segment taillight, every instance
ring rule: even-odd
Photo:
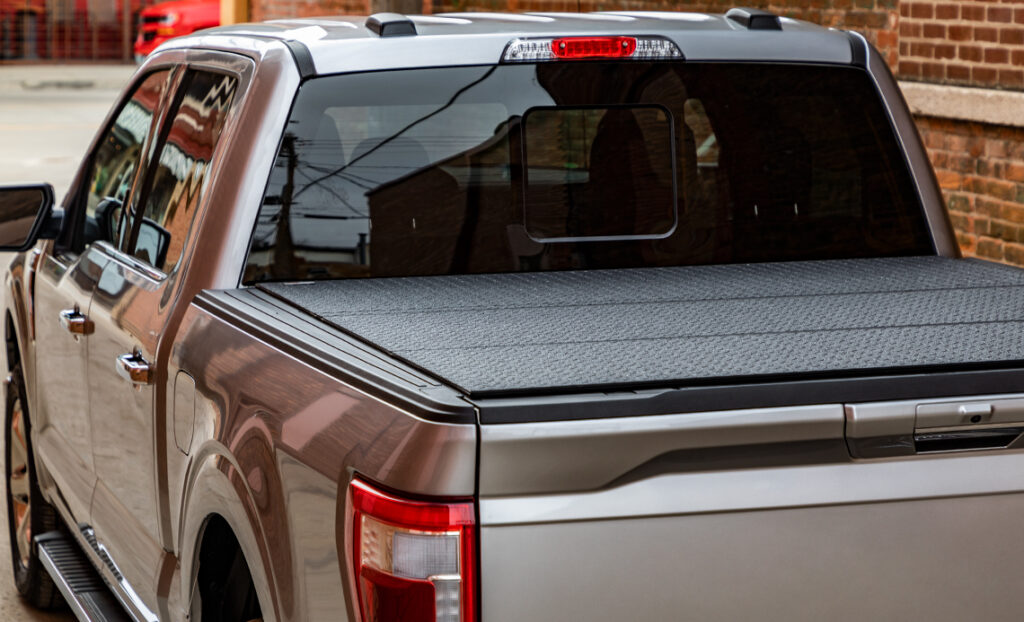
[[[447,502],[406,500],[375,488],[357,478],[350,483],[350,498],[352,510],[353,566],[362,622],[473,622],[475,618],[475,513],[472,501]]]
[[[530,62],[564,60],[622,59],[635,60],[683,59],[683,55],[674,42],[657,36],[591,36],[587,37],[569,37],[514,39],[506,47],[502,58],[502,62]]]

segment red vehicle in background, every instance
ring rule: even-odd
[[[139,19],[139,33],[134,45],[135,59],[139,62],[161,43],[172,38],[189,34],[195,31],[220,25],[220,0],[171,0],[147,7],[141,11]]]

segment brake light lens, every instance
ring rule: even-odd
[[[353,565],[362,622],[475,622],[475,510],[472,501],[434,502],[406,500],[356,479],[350,485],[350,505],[352,509]]]
[[[552,40],[551,49],[554,56],[560,59],[593,58],[619,58],[631,56],[636,51],[637,41],[632,37],[575,37],[571,38],[560,38]]]
[[[683,55],[674,42],[657,36],[602,36],[598,37],[569,37],[514,39],[507,46],[502,58],[502,62],[530,62],[564,60],[622,59],[639,60],[682,59]]]

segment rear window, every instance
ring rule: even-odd
[[[863,70],[845,67],[632,61],[555,63],[407,70],[331,76],[309,80],[299,91],[263,201],[246,266],[244,282],[683,265],[934,254],[924,219],[906,164],[871,81]]]

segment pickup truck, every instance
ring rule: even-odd
[[[746,8],[721,14],[661,13],[377,15],[229,26],[173,40],[150,55],[109,115],[60,208],[46,183],[0,189],[0,243],[13,254],[6,273],[6,484],[15,583],[24,597],[43,608],[65,600],[81,620],[460,622],[536,620],[1017,620],[1022,610],[1024,475],[1024,270],[961,257],[921,140],[886,63],[863,37]]]

